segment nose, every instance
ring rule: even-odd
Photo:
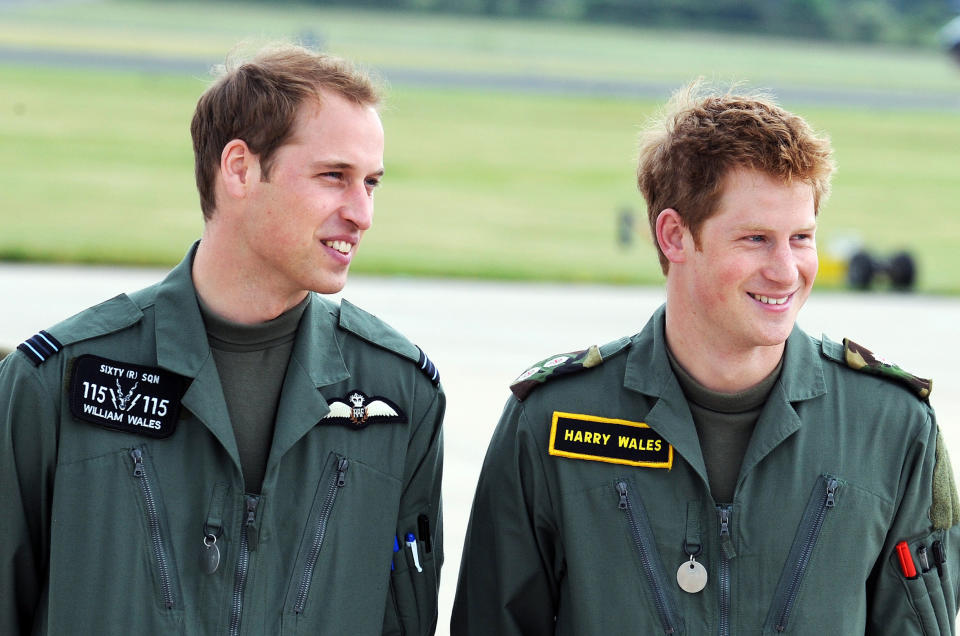
[[[769,280],[785,287],[793,287],[799,279],[799,265],[795,254],[789,240],[776,242],[771,249],[763,271],[765,277]]]
[[[356,186],[350,188],[347,199],[343,205],[341,213],[342,217],[355,225],[359,230],[364,231],[368,230],[372,225],[374,208],[373,195],[369,192],[365,183],[361,182]]]

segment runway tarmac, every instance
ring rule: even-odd
[[[438,367],[449,399],[445,427],[445,466],[444,497],[446,562],[441,587],[439,634],[446,634],[463,539],[475,484],[489,438],[508,393],[508,384],[531,364],[555,353],[577,350],[640,331],[652,311],[664,301],[663,289],[626,287],[381,278],[353,276],[342,296],[382,317],[423,348]],[[847,336],[918,375],[935,379],[931,399],[957,467],[960,463],[960,382],[956,330],[960,322],[959,299],[882,293],[862,294],[815,292],[801,313],[799,323],[810,334],[825,333],[837,341]],[[134,290],[161,279],[166,271],[149,269],[0,264],[0,347],[11,348],[31,335],[86,307],[124,291]]]

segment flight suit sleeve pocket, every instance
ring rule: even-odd
[[[933,568],[923,573],[921,563],[916,563],[916,574],[912,577],[906,576],[899,557],[894,550],[887,563],[903,586],[907,602],[903,604],[902,617],[904,624],[901,633],[912,633],[905,629],[910,623],[919,627],[919,633],[925,636],[937,636],[953,634],[947,621],[942,588],[939,583],[937,569]],[[923,543],[910,544],[912,554],[916,554],[916,547]]]
[[[424,536],[420,519],[424,515],[413,515],[399,520],[391,577],[390,590],[384,625],[384,634],[402,634],[406,636],[434,633],[437,621],[437,601],[440,565],[439,552],[431,543],[429,536]]]

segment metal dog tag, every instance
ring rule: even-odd
[[[220,562],[220,551],[216,544],[216,536],[212,534],[207,534],[203,540],[203,548],[201,549],[199,562],[201,570],[206,574],[213,574],[218,569]]]
[[[695,560],[692,555],[689,561],[682,564],[677,571],[677,581],[681,589],[692,594],[700,592],[705,588],[708,578],[707,572],[703,565]]]

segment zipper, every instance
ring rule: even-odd
[[[774,628],[777,632],[785,631],[807,567],[813,551],[819,538],[827,512],[836,506],[835,495],[840,482],[834,477],[821,477],[809,503],[786,565],[795,564],[790,578],[782,577],[777,589],[777,599],[783,599],[776,617]]]
[[[294,613],[299,614],[303,612],[307,596],[310,588],[315,567],[324,539],[328,520],[331,513],[340,488],[345,487],[345,475],[350,462],[345,458],[340,458],[337,464],[337,468],[332,478],[316,524],[315,532],[300,585],[297,594],[295,604],[293,609]]]
[[[140,485],[147,511],[148,522],[154,556],[159,572],[161,587],[161,593],[164,605],[168,609],[172,609],[175,603],[166,546],[161,531],[160,517],[150,480],[144,465],[143,454],[140,448],[135,448],[129,451],[134,464],[133,477],[137,479]]]
[[[665,587],[662,582],[665,578],[662,572],[658,572],[655,554],[652,550],[653,542],[652,531],[646,521],[646,516],[641,502],[634,506],[629,497],[626,481],[618,481],[615,486],[619,496],[618,508],[626,513],[627,518],[634,542],[639,554],[642,566],[654,595],[655,606],[665,634],[672,634],[676,632],[676,613],[665,591]]]
[[[235,636],[239,634],[240,621],[242,612],[244,590],[248,572],[250,552],[256,550],[258,543],[258,532],[254,524],[256,520],[256,512],[260,497],[249,495],[245,495],[245,515],[240,534],[240,550],[239,561],[236,569],[229,632],[231,636]]]
[[[718,632],[720,636],[730,636],[730,607],[731,585],[730,562],[736,555],[730,531],[730,522],[732,514],[732,505],[722,505],[717,507],[719,519],[720,552],[719,567],[719,621]]]

